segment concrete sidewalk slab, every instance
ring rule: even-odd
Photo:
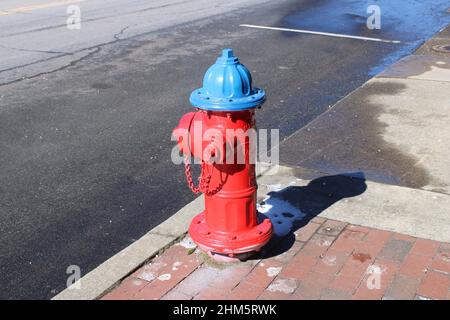
[[[448,80],[448,60],[440,58],[414,57],[402,61],[384,73],[385,76],[392,75],[397,78],[375,78],[371,80],[305,127],[292,135],[281,144],[280,151],[281,163],[334,174],[359,171],[364,172],[367,178],[376,181],[446,193],[450,193],[450,168],[447,163],[450,156],[450,131],[448,125],[448,119],[450,112],[450,81],[435,81],[444,78]],[[415,79],[398,78],[398,76],[413,76]],[[436,61],[446,62],[440,65]],[[404,70],[416,70],[409,73]]]
[[[406,57],[380,73],[377,77],[380,78],[401,78],[425,80],[450,82],[450,53],[447,57],[424,55],[413,55]]]
[[[277,199],[280,198],[286,201],[306,215],[312,215],[320,217],[338,220],[357,225],[396,232],[422,238],[445,242],[450,242],[450,195],[398,186],[378,183],[366,180],[363,175],[347,173],[351,176],[321,174],[316,171],[314,179],[304,179],[306,171],[285,167],[281,167],[276,175],[264,175],[258,180],[259,186],[259,199],[263,199],[263,194],[268,194],[264,200],[266,205],[278,205]],[[309,172],[309,178],[314,173]]]

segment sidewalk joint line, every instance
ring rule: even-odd
[[[450,80],[443,80],[431,79],[427,79],[408,77],[396,77],[388,76],[378,75],[373,78],[378,79],[384,79],[403,80],[408,80],[421,81],[436,82],[445,83],[449,83],[450,81]]]

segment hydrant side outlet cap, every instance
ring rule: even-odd
[[[254,108],[262,104],[265,100],[265,94],[264,90],[257,88],[252,88],[252,78],[250,72],[244,65],[240,63],[238,58],[233,53],[233,49],[223,49],[222,54],[210,68],[206,72],[203,79],[203,87],[193,91],[190,96],[190,101],[193,106],[206,110],[219,111],[236,111]]]

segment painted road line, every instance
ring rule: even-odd
[[[57,1],[39,4],[27,6],[13,8],[0,11],[0,16],[4,16],[13,14],[20,13],[28,12],[41,9],[49,8],[53,7],[66,5],[78,3],[86,1],[87,0],[64,0],[60,1]]]
[[[344,38],[356,39],[360,40],[369,41],[381,42],[390,43],[401,43],[400,41],[394,40],[388,40],[377,38],[366,37],[350,35],[322,32],[308,30],[296,29],[276,27],[262,26],[246,24],[240,24],[241,27],[260,29],[272,30],[281,31],[301,33],[325,36]]]

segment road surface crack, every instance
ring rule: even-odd
[[[124,34],[123,33],[131,26],[127,26],[123,28],[120,30],[121,31],[113,35],[115,36],[113,36],[117,41],[124,40],[118,37]]]
[[[21,48],[13,47],[8,46],[0,44],[0,47],[6,49],[14,50],[24,52],[33,52],[37,53],[56,54],[60,54],[69,55],[73,53],[71,53],[59,51],[46,50],[30,49]]]
[[[90,50],[94,49],[94,50],[81,57],[77,59],[73,60],[66,64],[53,70],[42,72],[29,76],[27,76],[7,82],[3,83],[0,83],[0,87],[3,86],[19,82],[25,80],[27,80],[54,73],[63,70],[81,62],[100,52],[102,48],[99,46],[94,48],[84,49],[80,51],[72,53],[63,54],[59,57],[62,57],[66,55],[73,55],[76,53],[81,52],[86,50]]]

